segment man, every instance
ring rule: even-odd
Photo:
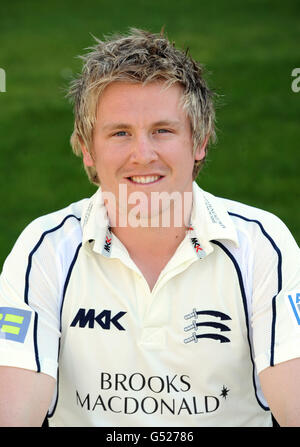
[[[295,241],[283,223],[272,214],[239,203],[215,197],[201,190],[194,181],[205,158],[208,144],[214,137],[214,112],[211,93],[202,77],[202,68],[186,54],[175,48],[164,36],[133,29],[128,36],[114,36],[103,42],[99,41],[84,58],[85,63],[81,76],[72,82],[69,94],[75,104],[75,124],[71,142],[75,153],[82,156],[89,179],[99,187],[93,197],[75,203],[62,210],[37,219],[24,230],[4,264],[0,285],[0,387],[0,425],[40,425],[47,413],[50,426],[272,426],[271,411],[281,425],[300,425],[300,345],[299,341],[300,253]]]

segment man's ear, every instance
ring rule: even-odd
[[[88,150],[81,137],[79,137],[80,145],[81,145],[81,149],[83,157],[83,162],[85,166],[90,167],[94,166],[94,161],[91,154]]]
[[[208,134],[202,144],[202,145],[197,146],[194,157],[195,157],[195,161],[200,161],[204,159],[206,155],[206,147],[208,142],[209,136]]]

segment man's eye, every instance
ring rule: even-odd
[[[126,136],[127,134],[127,132],[125,131],[119,131],[115,133],[114,132],[114,136]]]
[[[158,128],[157,133],[169,133],[170,131],[166,129],[159,129]]]

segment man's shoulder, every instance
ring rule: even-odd
[[[280,219],[275,214],[267,210],[242,202],[226,198],[220,197],[215,197],[226,209],[229,214],[230,215],[242,218],[246,220],[261,220],[265,221],[269,219],[274,220]]]
[[[48,231],[60,225],[67,219],[74,218],[74,223],[79,222],[89,199],[85,198],[75,202],[74,202],[62,208],[40,216],[33,220],[29,225],[30,226],[37,227],[41,230]]]
[[[11,251],[7,257],[3,265],[3,271],[7,278],[19,271],[21,276],[26,268],[34,262],[40,265],[51,265],[59,260],[64,260],[72,257],[75,249],[82,242],[81,216],[90,199],[82,199],[63,208],[36,218],[25,227],[17,239]]]
[[[77,233],[81,233],[81,218],[88,203],[89,199],[82,199],[73,203],[72,203],[65,207],[55,211],[39,216],[28,224],[24,229],[17,240],[16,245],[23,244],[24,248],[27,244],[29,248],[36,244],[37,244],[49,234],[55,235],[59,238],[63,238],[74,233],[77,229]]]
[[[195,191],[196,204],[200,203],[199,207],[200,211],[207,215],[207,227],[210,232],[209,236],[213,235],[213,239],[227,239],[235,242],[239,245],[249,242],[250,244],[255,243],[278,241],[291,238],[292,237],[284,222],[275,213],[246,203],[212,194],[211,192],[205,191],[195,185],[194,191]]]
[[[40,216],[32,222],[46,229],[49,227],[53,227],[59,224],[66,219],[73,217],[79,222],[81,219],[82,215],[89,200],[87,197],[78,201],[72,203],[62,208]]]
[[[274,213],[270,211],[237,201],[225,198],[217,197],[216,199],[220,202],[227,212],[237,229],[249,233],[249,232],[263,234],[265,237],[275,239],[284,233],[289,232],[284,222]]]

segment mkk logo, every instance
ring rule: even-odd
[[[289,292],[286,296],[287,303],[289,304],[289,307],[296,320],[298,326],[300,326],[300,293],[298,292]]]
[[[121,325],[119,321],[127,312],[119,311],[116,315],[112,316],[110,310],[103,310],[96,315],[95,309],[90,309],[86,311],[84,308],[80,308],[70,326],[75,327],[78,323],[80,328],[85,328],[87,324],[89,328],[94,328],[95,322],[103,329],[110,330],[112,325],[117,329],[122,331],[126,329]]]
[[[0,307],[0,338],[18,342],[23,343],[25,339],[28,329],[31,317],[31,312],[22,309],[7,307]]]
[[[231,320],[231,318],[226,314],[222,312],[211,310],[204,310],[198,311],[195,309],[193,309],[192,313],[185,315],[184,319],[188,320],[194,318],[191,324],[185,327],[184,330],[186,332],[194,330],[189,338],[184,339],[184,343],[189,343],[193,341],[197,343],[199,339],[212,339],[218,341],[222,343],[226,343],[230,342],[230,339],[219,332],[226,332],[231,330],[228,326],[215,320],[211,321],[199,321],[199,316],[204,316],[205,320],[209,317],[219,318],[221,320]],[[208,328],[212,328],[213,330],[208,331]],[[217,332],[214,331],[216,328]]]

